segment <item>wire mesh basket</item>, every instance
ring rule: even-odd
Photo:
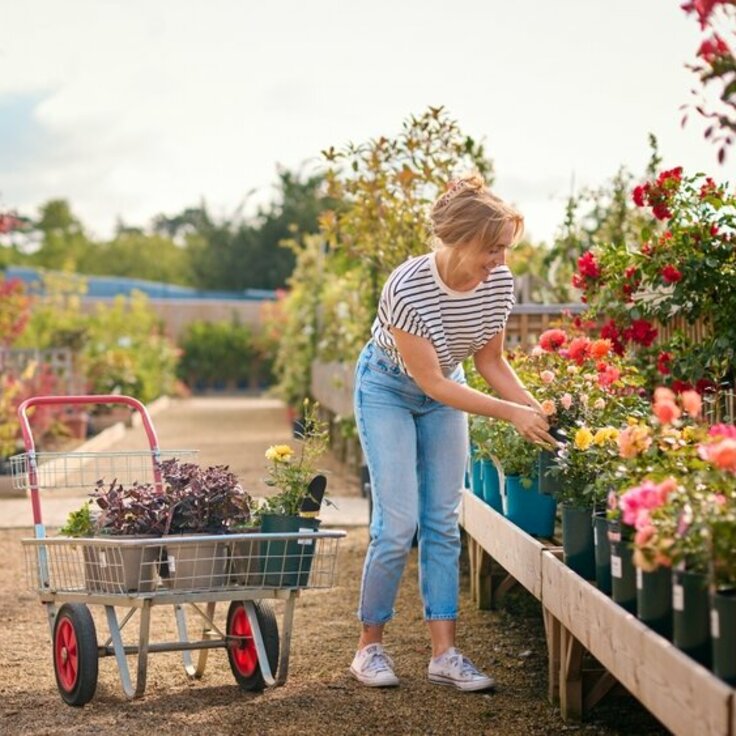
[[[248,534],[152,537],[148,538],[112,537],[79,538],[57,537],[24,540],[26,580],[29,589],[38,592],[119,595],[162,595],[179,592],[290,588],[331,588],[334,584],[340,532],[320,531],[305,533],[273,534],[252,533]],[[45,558],[48,580],[42,578],[41,558]]]
[[[108,482],[115,480],[121,485],[130,485],[134,483],[153,483],[156,468],[165,460],[176,459],[192,462],[197,458],[198,450],[151,450],[104,452],[49,452],[23,453],[9,458],[13,487],[17,490],[28,490],[32,488],[34,470],[36,475],[36,487],[40,490],[63,490],[84,489],[91,492],[99,480],[103,479]]]

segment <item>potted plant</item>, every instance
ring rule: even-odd
[[[553,497],[540,494],[537,487],[536,470],[540,448],[524,439],[511,424],[500,420],[489,420],[489,444],[493,449],[493,453],[504,475],[504,486],[506,499],[505,514],[507,518],[528,533],[536,536],[551,537],[554,531],[556,502]]]
[[[317,414],[318,405],[307,400],[304,403],[304,428],[295,451],[290,445],[274,445],[266,450],[265,457],[268,462],[266,484],[276,489],[276,493],[265,499],[255,513],[263,533],[287,533],[316,531],[321,523],[317,517],[325,494],[326,480],[316,467],[317,461],[327,448],[328,434],[326,423],[320,420]],[[277,587],[299,587],[307,584],[314,550],[314,540],[269,540],[263,559],[266,585]]]
[[[471,489],[489,505],[497,511],[503,514],[503,503],[500,485],[500,477],[494,459],[494,437],[495,425],[484,417],[474,416],[470,419],[471,461]]]
[[[144,546],[129,542],[133,540],[160,538],[165,530],[170,511],[170,499],[152,485],[135,483],[126,488],[114,481],[108,485],[101,479],[92,495],[92,501],[100,510],[95,523],[95,537],[113,537],[120,543],[113,546],[101,545],[89,545],[87,554],[99,568],[99,575],[95,586],[104,592],[149,592],[156,589],[160,546]]]
[[[227,466],[220,465],[203,468],[193,463],[183,463],[173,459],[161,463],[162,476],[165,482],[168,512],[164,530],[166,546],[160,570],[165,585],[177,589],[222,586],[227,583],[228,542],[208,539],[195,543],[175,539],[179,536],[204,535],[208,537],[226,534],[233,529],[244,526],[250,521],[252,499]]]

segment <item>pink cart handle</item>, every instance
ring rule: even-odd
[[[85,405],[120,404],[128,406],[138,411],[141,416],[142,421],[154,459],[154,476],[157,486],[161,486],[161,476],[156,461],[156,456],[159,450],[158,439],[146,407],[138,400],[128,396],[120,395],[86,395],[68,396],[43,396],[31,397],[20,404],[17,411],[19,418],[26,452],[31,455],[29,466],[29,482],[31,499],[33,510],[34,524],[38,525],[42,524],[40,501],[38,491],[38,479],[36,463],[33,455],[35,451],[35,442],[33,437],[27,412],[29,408],[36,406],[63,405]]]

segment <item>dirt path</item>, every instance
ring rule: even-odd
[[[667,733],[629,697],[613,700],[595,710],[591,721],[581,726],[566,726],[546,699],[546,655],[539,603],[523,592],[510,595],[503,611],[477,611],[469,600],[467,577],[462,578],[460,645],[479,665],[493,673],[499,683],[495,694],[464,694],[428,684],[425,670],[430,652],[423,624],[417,583],[416,552],[412,554],[397,605],[398,617],[388,630],[387,642],[403,684],[395,690],[377,691],[361,687],[346,673],[358,635],[355,609],[363,557],[368,539],[366,528],[351,529],[341,546],[337,587],[328,591],[305,591],[297,605],[289,682],[285,686],[258,695],[241,692],[234,683],[224,651],[212,651],[204,680],[189,683],[176,653],[156,654],[150,657],[146,697],[130,703],[123,698],[113,657],[101,660],[97,695],[84,709],[72,709],[61,702],[54,680],[49,633],[44,612],[33,593],[24,590],[21,538],[31,534],[31,530],[0,530],[0,735],[152,734],[177,735],[206,732],[207,736],[253,734],[277,736],[332,733],[342,736],[447,735],[551,736],[574,733],[630,736]],[[257,410],[244,425],[236,409],[195,413],[196,432],[192,427],[193,406],[184,404],[156,419],[163,446],[200,446],[203,462],[229,462],[246,482],[257,483],[262,471],[263,450],[270,444],[288,440],[288,428],[272,406]],[[152,641],[170,641],[175,633],[173,614],[162,607],[153,611]],[[222,456],[225,436],[243,451]],[[106,637],[107,627],[95,609],[99,640]]]

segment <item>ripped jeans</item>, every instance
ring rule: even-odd
[[[430,398],[375,343],[369,342],[360,354],[355,373],[355,413],[360,439],[370,472],[373,508],[370,530],[371,539],[364,564],[358,613],[361,623],[382,625],[393,617],[395,599],[414,535],[418,530],[419,550],[419,581],[426,620],[455,620],[458,612],[460,539],[458,520],[458,509],[468,449],[468,427],[466,414]],[[466,383],[461,365],[449,377],[460,383]]]

